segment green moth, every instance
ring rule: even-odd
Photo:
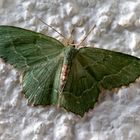
[[[100,92],[105,89],[110,89],[117,88],[135,81],[140,75],[140,59],[129,55],[98,48],[93,48],[85,47],[78,49],[71,45],[65,46],[60,42],[52,37],[46,36],[42,34],[27,30],[21,28],[9,26],[0,26],[0,58],[2,58],[9,63],[19,70],[23,72],[23,91],[29,103],[31,103],[34,105],[53,105],[64,108],[69,111],[82,116],[90,109],[88,108],[93,108],[98,99]]]

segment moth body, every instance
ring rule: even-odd
[[[68,67],[65,63],[62,67],[62,69],[60,77],[60,88],[62,89],[64,86],[68,73]]]
[[[73,57],[74,57],[75,52],[77,52],[77,48],[76,50],[73,46],[69,46],[65,48],[64,55],[64,60],[63,65],[61,70],[60,79],[60,91],[62,91],[66,83],[66,82],[70,69]]]

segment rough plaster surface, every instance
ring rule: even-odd
[[[124,87],[117,91],[106,91],[103,100],[92,110],[91,110],[82,118],[71,113],[49,106],[45,108],[41,107],[32,107],[27,105],[27,101],[21,92],[22,88],[19,81],[19,73],[9,65],[4,64],[1,60],[0,65],[0,140],[140,140],[140,80],[138,80],[133,84],[126,88]],[[45,20],[45,22],[53,26],[67,38],[69,38],[72,31],[73,38],[75,42],[79,42],[92,26],[96,24],[96,28],[88,37],[83,45],[86,45],[118,51],[140,57],[140,4],[139,0],[105,0],[76,0],[78,1],[70,0],[0,0],[0,25],[10,25],[17,26],[40,32],[54,37],[60,40],[64,40],[58,34],[39,21],[37,17]]]

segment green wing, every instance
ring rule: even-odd
[[[73,60],[71,68],[67,82],[62,94],[61,101],[61,106],[73,112],[82,116],[90,109],[88,108],[93,108],[95,103],[97,102],[99,94],[103,89],[110,89],[119,87],[123,85],[127,85],[130,83],[135,81],[140,75],[140,59],[139,59],[135,57],[117,52],[114,52],[102,49],[92,48],[81,48]]]
[[[55,104],[57,97],[57,89],[59,85],[59,79],[60,71],[62,66],[63,58],[62,52],[64,47],[63,44],[58,41],[57,40],[47,36],[27,30],[15,27],[7,26],[0,26],[0,57],[4,59],[7,62],[13,65],[18,69],[24,71],[23,82],[23,91],[29,102],[34,102],[32,103],[36,105],[39,104],[48,104],[52,103]]]
[[[30,67],[31,66],[48,61],[53,58],[57,56],[61,53],[63,48],[64,48],[63,44],[58,41],[57,40],[45,35],[31,31],[20,28],[9,26],[0,26],[0,57],[4,59],[7,62],[13,65],[17,68],[20,69],[26,69]]]
[[[32,67],[26,72],[25,73],[23,79],[23,87],[25,95],[25,96],[28,100],[29,103],[33,103],[33,105],[38,105],[57,104],[58,97],[59,81],[59,77],[61,72],[61,68],[63,63],[63,58],[59,57],[61,58],[58,57],[57,61],[56,59],[51,60],[47,63],[41,63]]]

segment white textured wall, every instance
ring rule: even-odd
[[[22,89],[19,83],[19,77],[17,72],[9,65],[0,62],[0,140],[140,140],[140,80],[131,85],[127,88],[124,87],[116,92],[106,91],[103,100],[92,110],[82,118],[79,117],[71,113],[65,112],[49,106],[45,108],[41,107],[35,107],[27,106],[27,101],[23,96],[21,92]],[[78,43],[85,33],[86,34],[91,27],[96,24],[97,28],[90,34],[85,42],[86,45],[118,51],[126,53],[140,57],[140,0],[76,0],[78,1],[70,0],[0,0],[0,24],[17,26],[48,34],[61,40],[62,39],[58,34],[47,27],[44,24],[37,20],[36,16],[37,16],[45,20],[45,22],[51,25],[64,34],[68,38],[72,30],[74,29],[73,37]]]

